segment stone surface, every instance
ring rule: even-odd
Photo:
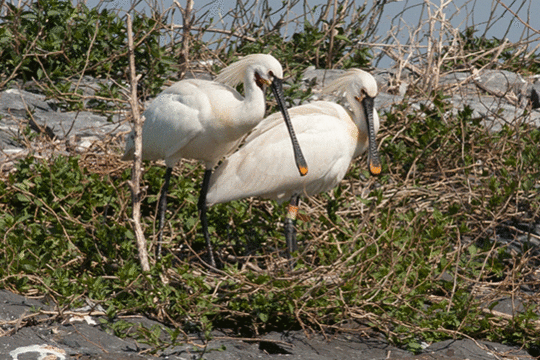
[[[15,134],[19,131],[17,127],[21,122],[27,122],[30,117],[29,112],[33,115],[31,116],[40,126],[49,128],[57,138],[64,139],[71,135],[76,135],[82,138],[89,136],[97,136],[101,137],[119,131],[125,131],[129,130],[129,126],[125,125],[120,125],[107,121],[106,117],[86,111],[74,112],[65,112],[57,111],[53,101],[45,101],[45,96],[18,89],[9,89],[0,93],[0,115],[2,115],[2,122],[3,130],[11,131]]]
[[[127,133],[131,129],[129,125],[120,121],[118,117],[114,118],[112,123],[104,116],[98,115],[89,111],[71,112],[60,111],[53,100],[47,100],[45,96],[16,88],[11,88],[0,92],[0,171],[7,171],[12,165],[13,161],[28,154],[30,150],[35,151],[39,149],[41,156],[50,156],[54,153],[66,155],[72,153],[82,152],[92,147],[95,143],[117,134]],[[43,133],[53,146],[34,146],[30,136],[34,132]],[[27,131],[28,126],[33,131]]]
[[[532,87],[530,97],[531,104],[533,109],[540,109],[540,83],[535,83]]]
[[[306,68],[303,74],[302,80],[305,86],[314,88],[320,88],[338,78],[345,70],[334,69],[328,70],[321,69],[317,69],[313,66]]]
[[[520,75],[504,70],[485,70],[479,74],[477,82],[481,84],[487,89],[494,93],[507,94],[512,91],[515,94],[520,94],[523,88],[527,86],[527,82]]]
[[[85,151],[97,140],[102,140],[107,136],[129,132],[131,127],[121,121],[124,117],[115,117],[111,122],[105,117],[88,111],[72,112],[60,111],[55,101],[48,99],[43,95],[15,88],[11,88],[0,92],[0,150],[5,157],[15,154],[25,155],[27,147],[24,131],[29,124],[35,131],[39,129],[57,140],[70,140],[69,151]],[[481,118],[485,126],[492,131],[499,131],[504,124],[512,125],[517,123],[524,122],[540,126],[540,111],[530,111],[525,107],[509,101],[507,96],[526,96],[526,103],[530,103],[533,109],[540,108],[540,82],[535,78],[525,79],[518,75],[507,71],[497,70],[486,70],[472,77],[470,72],[455,72],[440,77],[439,83],[449,88],[459,88],[450,99],[456,112],[468,104],[473,110],[473,116]],[[381,114],[390,109],[392,105],[402,102],[405,98],[410,82],[414,80],[411,72],[403,71],[399,80],[393,69],[373,69],[373,73],[378,83],[380,92],[375,104]],[[321,87],[338,77],[344,70],[327,70],[310,67],[303,73],[302,86],[304,90],[311,89],[313,94],[310,100],[326,99],[320,93]],[[75,86],[87,96],[91,96],[103,81],[85,77]],[[190,73],[188,77],[204,78],[206,74]],[[415,99],[407,99],[413,105]]]
[[[340,334],[326,338],[319,334],[307,336],[303,331],[273,332],[264,335],[257,339],[238,339],[216,330],[205,348],[202,341],[194,341],[199,347],[192,344],[170,347],[155,356],[145,352],[146,346],[129,337],[122,339],[105,331],[96,317],[83,318],[72,316],[60,323],[52,321],[27,322],[22,319],[40,309],[49,311],[54,309],[39,300],[29,299],[0,289],[0,327],[3,336],[0,336],[0,359],[13,360],[65,360],[69,359],[88,360],[143,360],[159,358],[172,360],[189,359],[227,360],[240,359],[272,359],[311,360],[336,359],[442,359],[464,359],[477,360],[508,359],[522,360],[534,358],[518,348],[489,342],[466,340],[449,340],[429,345],[418,356],[389,344],[381,335]],[[154,321],[141,317],[129,321],[141,324],[149,328],[154,325],[165,326]],[[46,315],[40,315],[41,320],[47,320]]]
[[[439,85],[447,86],[450,85],[465,84],[469,82],[470,82],[471,77],[472,73],[470,72],[463,72],[457,71],[459,72],[455,72],[445,75],[443,75],[439,80]]]
[[[306,90],[309,88],[314,92],[310,100],[330,100],[335,101],[337,97],[331,96],[322,96],[320,92],[323,86],[334,80],[346,71],[344,70],[333,70],[315,69],[314,67],[310,67],[305,70],[302,79],[302,89]],[[403,94],[396,95],[381,91],[375,99],[375,105],[379,112],[383,112],[390,109],[393,104],[400,103],[404,98]],[[388,88],[388,83],[392,75],[387,71],[382,70],[374,73],[374,76],[377,81],[379,88]]]

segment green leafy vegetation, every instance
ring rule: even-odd
[[[363,161],[351,167],[347,181],[333,191],[333,198],[323,195],[305,202],[311,217],[300,217],[298,228],[301,250],[293,273],[279,253],[286,249],[279,225],[285,211],[281,205],[252,199],[214,206],[209,211],[210,231],[223,268],[221,273],[207,273],[198,257],[205,258],[205,244],[198,230],[196,203],[203,169],[188,163],[178,168],[172,182],[169,203],[170,214],[166,230],[168,255],[154,265],[148,277],[141,274],[132,231],[128,223],[130,196],[126,183],[130,172],[106,160],[97,167],[85,158],[63,157],[43,161],[32,157],[21,160],[0,188],[2,254],[0,258],[1,286],[21,293],[36,292],[53,296],[60,306],[75,306],[86,297],[103,305],[111,319],[127,314],[146,313],[176,324],[188,332],[190,328],[208,333],[215,326],[234,325],[242,335],[279,328],[339,329],[342,321],[355,317],[386,333],[397,343],[417,350],[418,340],[435,341],[455,336],[473,336],[532,345],[537,343],[535,301],[525,305],[527,310],[510,322],[502,322],[483,305],[493,294],[479,292],[479,284],[489,288],[491,281],[502,282],[509,277],[518,279],[540,260],[534,251],[511,256],[502,244],[492,242],[493,225],[513,221],[516,205],[532,216],[538,215],[538,194],[531,190],[530,179],[538,174],[540,131],[523,127],[504,130],[495,136],[485,132],[466,109],[448,118],[449,106],[439,99],[417,112],[400,105],[387,114],[382,135],[401,133],[382,144],[383,175],[380,179],[365,177]],[[156,204],[164,169],[150,166],[142,179],[148,195],[143,204],[143,221],[151,240]],[[156,346],[181,339],[154,329],[139,328],[137,334]],[[326,208],[313,207],[319,200],[327,203]],[[363,187],[365,195],[361,197],[353,189]],[[168,283],[161,282],[160,275],[170,278]],[[452,185],[452,192],[442,190]]]
[[[62,98],[68,104],[80,109],[82,93],[69,91],[83,75],[127,81],[128,60],[126,47],[127,41],[125,20],[112,11],[105,9],[89,8],[82,2],[74,5],[72,1],[54,0],[40,0],[21,7],[7,3],[5,13],[0,19],[4,26],[0,27],[0,56],[3,60],[0,65],[0,73],[9,74],[11,79],[34,80],[47,84],[51,95]],[[141,81],[145,94],[157,94],[166,79],[164,75],[171,71],[172,59],[160,42],[160,20],[141,15],[134,15],[133,24],[137,38],[142,41],[136,49],[137,65],[137,72],[145,75]],[[108,94],[118,91],[118,87],[114,84]]]

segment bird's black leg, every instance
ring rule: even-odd
[[[210,259],[210,265],[215,268],[216,264],[214,259],[212,246],[210,240],[208,229],[207,211],[206,198],[207,194],[212,171],[211,169],[206,169],[204,175],[202,187],[198,203],[198,208],[202,226],[203,232],[204,237],[207,245],[207,249]]]
[[[165,217],[167,204],[167,195],[171,176],[172,172],[172,167],[167,167],[164,179],[164,183],[162,187],[158,207],[158,214],[159,224],[158,239],[156,249],[156,255],[157,259],[161,259],[163,229],[165,221]]]
[[[296,218],[298,209],[299,195],[293,195],[287,208],[287,214],[285,220],[284,229],[287,246],[289,259],[293,252],[297,251],[298,248],[296,238],[296,228],[295,230]]]

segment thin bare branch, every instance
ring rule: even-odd
[[[140,182],[142,170],[142,124],[144,120],[140,115],[139,110],[139,106],[137,92],[137,85],[139,76],[136,75],[135,62],[132,27],[131,19],[131,15],[127,13],[127,26],[130,72],[131,92],[129,99],[134,120],[134,140],[135,144],[134,159],[132,173],[132,178],[129,184],[132,192],[133,206],[133,216],[132,223],[136,238],[140,261],[142,269],[146,272],[150,271],[146,241],[140,220],[141,212],[141,197]]]

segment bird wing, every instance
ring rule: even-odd
[[[351,116],[349,111],[344,109],[341,105],[332,102],[322,101],[316,101],[311,103],[287,109],[291,118],[302,116],[317,115],[327,115],[335,117],[342,117],[344,111],[347,112]],[[285,123],[282,115],[279,111],[270,115],[259,123],[249,134],[244,141],[248,142],[252,139],[258,137],[276,127]]]
[[[309,173],[303,177],[299,176],[295,163],[290,139],[284,121],[279,119],[281,114],[271,116],[263,121],[247,139],[246,143],[237,151],[223,161],[212,176],[207,199],[209,205],[225,202],[252,196],[259,196],[280,201],[288,200],[293,194],[315,194],[330,189],[342,180],[348,168],[356,146],[358,131],[345,109],[334,103],[319,102],[290,109],[291,119],[300,145],[309,167]]]
[[[165,90],[151,103],[143,114],[146,118],[143,128],[143,160],[155,160],[164,159],[168,167],[173,166],[182,158],[202,160],[207,167],[212,167],[225,155],[237,147],[244,134],[254,126],[245,120],[250,118],[251,114],[247,113],[243,103],[243,97],[229,86],[215,82],[195,79],[179,81]],[[134,150],[133,131],[127,138],[124,160],[132,159]],[[264,103],[261,108],[259,119],[264,115]]]
[[[178,159],[173,159],[174,155],[202,131],[201,117],[205,115],[204,111],[208,106],[208,99],[205,95],[204,86],[209,81],[195,80],[185,80],[176,83],[162,92],[152,101],[143,114],[145,118],[143,126],[143,159],[148,160],[165,159],[169,166],[173,166]],[[124,160],[132,159],[134,148],[134,132],[127,136]]]
[[[194,95],[190,95],[169,93],[161,93],[150,105],[144,113],[145,118],[145,122],[143,126],[143,158],[150,160],[165,159],[168,165],[172,166],[181,158],[181,149],[199,134],[203,131],[200,119],[204,114],[204,108],[200,106],[201,99]]]

